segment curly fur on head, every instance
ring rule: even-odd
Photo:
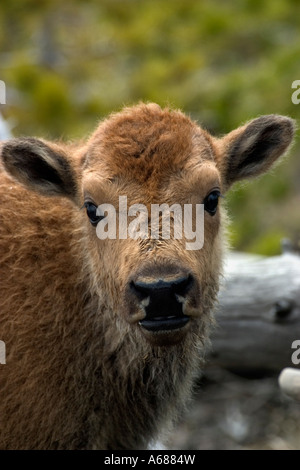
[[[189,403],[195,379],[199,374],[213,316],[222,268],[224,211],[221,207],[213,214],[205,211],[204,247],[200,250],[185,250],[185,239],[133,239],[99,240],[83,206],[86,200],[95,204],[109,203],[118,208],[118,195],[127,195],[129,205],[142,202],[148,208],[154,203],[201,204],[212,191],[224,193],[235,181],[264,172],[287,148],[292,139],[293,123],[289,118],[273,115],[256,119],[220,139],[216,139],[181,112],[163,109],[154,104],[141,104],[112,115],[102,122],[86,142],[71,146],[34,139],[15,139],[2,144],[1,152],[0,191],[0,338],[6,345],[6,364],[0,366],[0,449],[125,449],[143,448],[164,429],[168,428]],[[167,317],[170,324],[177,315],[165,309],[176,285],[187,278],[192,285],[172,303],[189,321],[184,325],[169,329],[159,321]],[[154,318],[155,330],[147,329],[142,321],[149,316],[146,304],[139,298],[136,286],[142,286],[163,299]],[[163,294],[161,284],[169,286]]]

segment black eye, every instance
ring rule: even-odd
[[[204,200],[204,208],[210,215],[214,216],[217,210],[219,197],[221,196],[221,195],[220,191],[216,190],[213,190]]]
[[[87,214],[92,225],[95,226],[99,223],[98,222],[104,218],[104,213],[103,215],[99,214],[99,210],[97,211],[98,208],[97,207],[94,203],[90,202],[85,202],[84,205],[86,209]]]

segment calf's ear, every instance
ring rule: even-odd
[[[293,120],[287,117],[276,115],[267,115],[256,118],[247,124],[231,132],[221,139],[216,142],[219,149],[218,162],[222,176],[225,188],[228,189],[231,185],[237,181],[257,176],[267,171],[278,158],[287,150],[293,139],[295,125]]]
[[[63,151],[55,144],[51,145],[35,138],[18,138],[5,142],[2,146],[0,157],[7,172],[24,185],[45,195],[50,196],[64,196],[74,200],[76,199],[77,192],[76,175]]]

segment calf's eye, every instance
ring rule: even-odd
[[[97,207],[94,203],[88,201],[84,203],[84,206],[86,209],[87,214],[90,221],[93,226],[96,226],[100,220],[101,220],[104,218],[104,214],[100,214],[99,211]]]
[[[221,195],[220,191],[216,190],[213,190],[212,192],[208,194],[204,200],[204,208],[209,214],[213,216],[216,213],[218,205],[219,198]]]

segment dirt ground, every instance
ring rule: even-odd
[[[188,412],[175,428],[164,445],[166,449],[195,450],[240,450],[244,449],[293,450],[300,450],[300,404],[285,396],[278,387],[278,375],[258,378],[245,378],[224,370],[213,369],[206,372],[197,386],[193,400]]]

